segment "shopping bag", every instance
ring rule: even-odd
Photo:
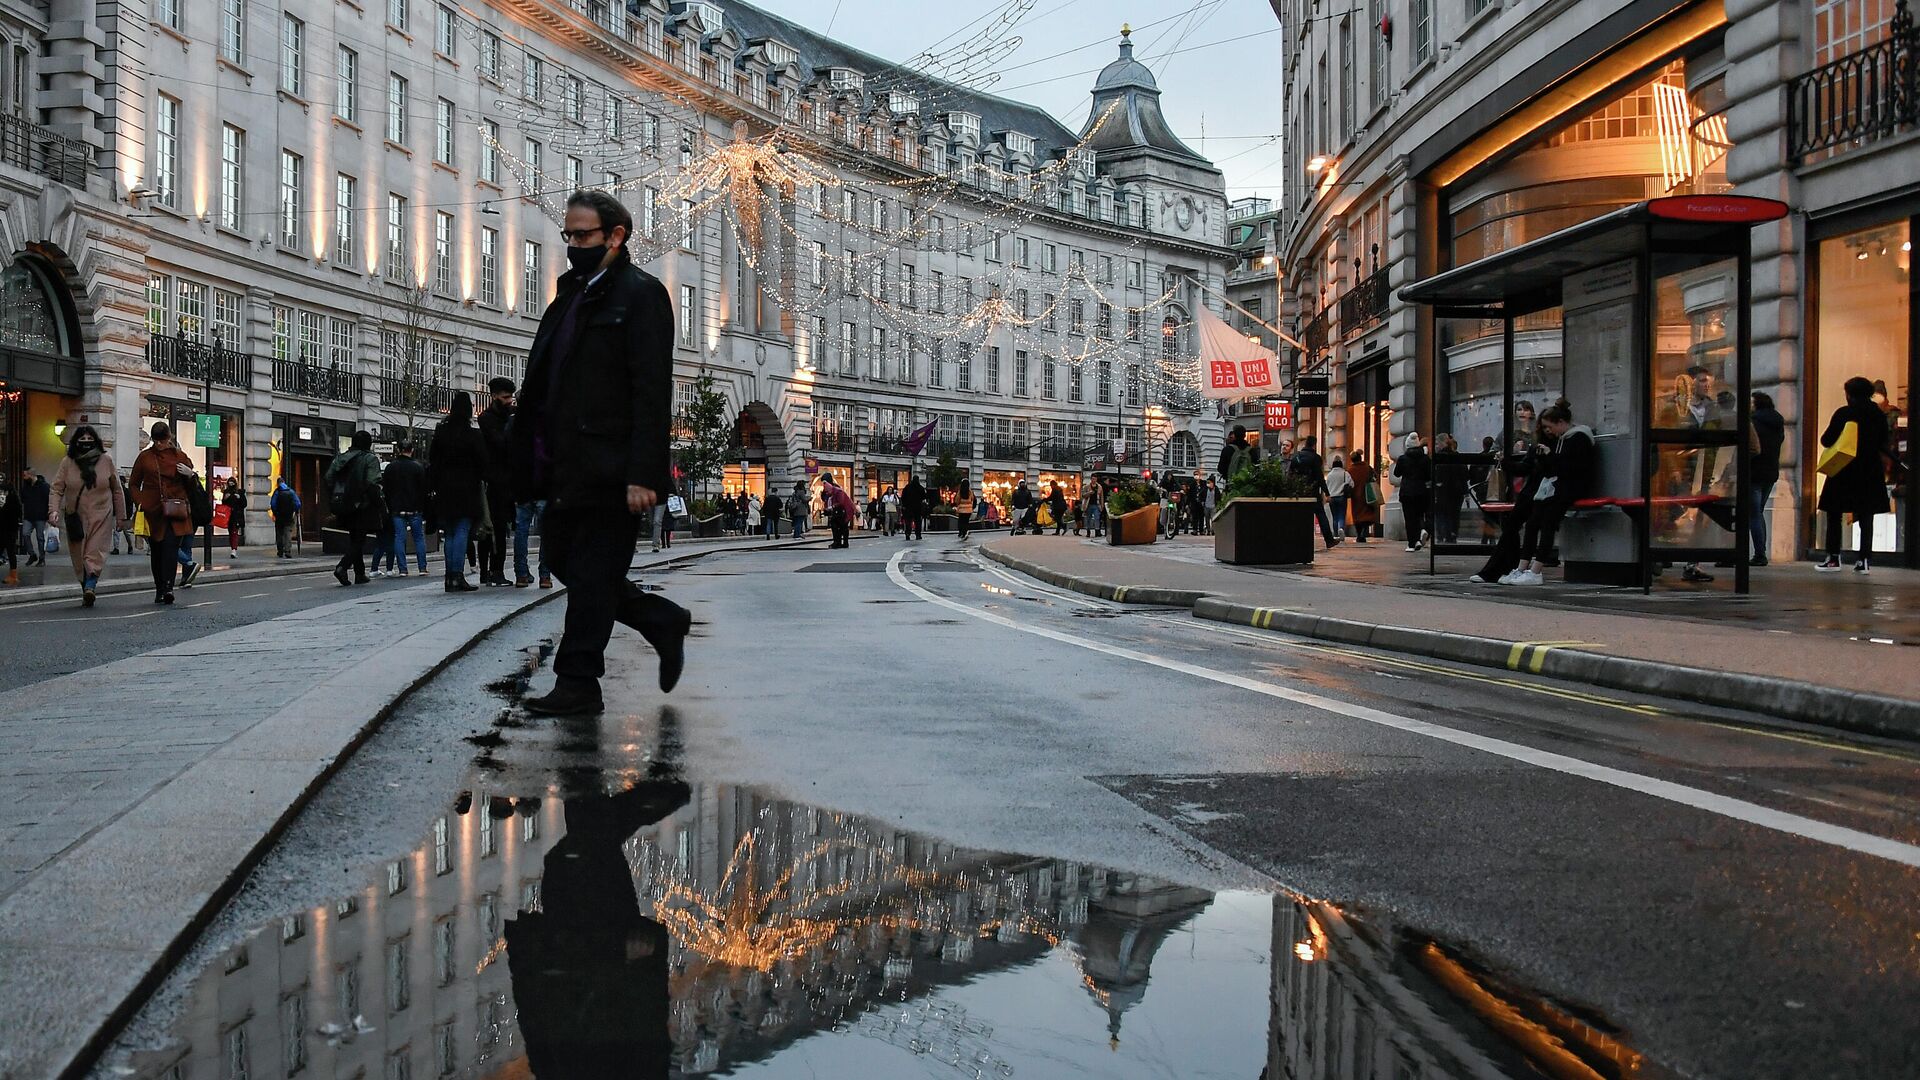
[[[1820,474],[1831,477],[1839,473],[1856,458],[1858,450],[1858,422],[1848,421],[1832,446],[1824,448],[1818,460],[1817,470]]]
[[[231,507],[225,504],[214,506],[212,522],[214,527],[224,529],[229,526],[231,519]]]
[[[667,501],[667,511],[677,517],[686,515],[686,503],[681,495],[671,495]]]
[[[1374,482],[1370,482],[1365,486],[1364,499],[1368,506],[1377,506],[1381,504],[1382,498],[1379,486]]]
[[[45,550],[49,555],[60,551],[62,541],[59,530],[49,530],[45,535]]]
[[[134,537],[148,538],[152,535],[145,512],[136,512],[134,517],[133,532]]]

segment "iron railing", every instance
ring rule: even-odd
[[[180,337],[153,336],[148,339],[146,354],[149,370],[154,373],[198,383],[207,381],[210,368],[211,380],[214,385],[245,390],[251,387],[252,357],[248,354],[229,349],[222,345],[199,342]]]
[[[1079,466],[1084,462],[1091,448],[1087,446],[1060,440],[1053,440],[1040,445],[1038,453],[1040,462],[1047,465],[1070,466]]]
[[[1361,280],[1340,299],[1339,306],[1340,325],[1344,334],[1371,326],[1387,314],[1390,292],[1387,268],[1382,267]]]
[[[1310,362],[1326,349],[1328,340],[1331,306],[1323,309],[1303,328],[1300,339],[1308,354],[1307,360]]]
[[[14,116],[0,116],[0,161],[47,177],[57,182],[81,189],[85,189],[94,164],[94,152],[91,146]]]
[[[1028,444],[1015,440],[988,439],[985,445],[984,456],[990,459],[1009,461],[1025,461],[1028,457]]]
[[[922,453],[935,459],[944,454],[949,454],[957,460],[970,458],[972,454],[972,445],[969,439],[944,439],[936,437],[930,440]]]
[[[350,371],[337,367],[327,367],[303,361],[287,359],[274,361],[272,369],[272,388],[277,393],[349,404],[358,404],[361,399],[358,383]]]
[[[1789,152],[1798,159],[1882,140],[1920,125],[1920,35],[1906,0],[1897,0],[1886,38],[1821,66],[1791,81],[1788,88]]]
[[[415,413],[444,413],[451,407],[451,389],[448,385],[425,382],[419,379],[397,376],[382,375],[373,377],[376,384],[376,399],[381,407]],[[361,376],[363,386],[368,376]]]
[[[816,429],[813,434],[813,450],[823,452],[851,453],[854,449],[854,436],[852,432],[833,429]]]

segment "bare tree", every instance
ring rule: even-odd
[[[404,416],[408,434],[417,429],[416,418],[445,412],[450,397],[452,372],[434,363],[429,355],[433,341],[443,340],[453,312],[450,301],[436,294],[427,283],[416,280],[411,268],[403,265],[390,270],[382,310],[382,370],[380,406]]]

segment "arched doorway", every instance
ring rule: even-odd
[[[722,490],[728,494],[744,491],[764,497],[770,485],[783,486],[787,481],[787,441],[776,414],[765,402],[749,402],[736,417],[722,478]]]
[[[29,466],[50,476],[65,449],[54,425],[76,408],[83,386],[83,361],[77,313],[70,291],[55,267],[41,256],[27,251],[0,264],[0,469],[15,478]]]

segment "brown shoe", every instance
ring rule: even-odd
[[[4,580],[4,584],[8,586],[15,586],[19,585],[19,577],[17,569],[11,569]]]
[[[550,575],[542,574],[539,579],[539,588],[544,589],[550,589],[552,586],[552,579]]]

